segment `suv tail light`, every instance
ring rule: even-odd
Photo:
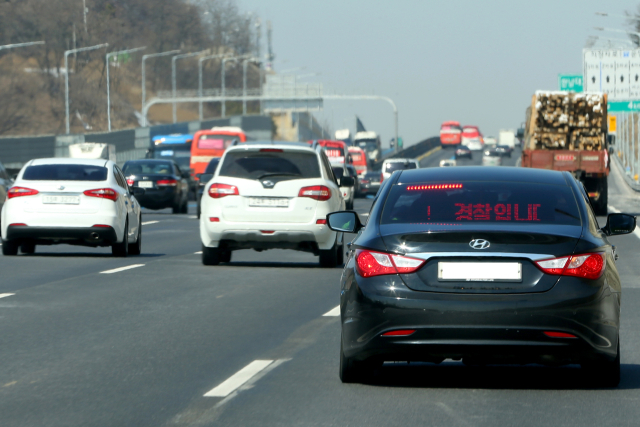
[[[365,250],[356,250],[356,268],[359,274],[363,277],[370,277],[382,275],[399,274],[405,274],[412,273],[418,270],[425,262],[424,260],[403,256]]]
[[[217,183],[213,183],[209,188],[208,192],[209,196],[215,199],[220,198],[227,196],[239,195],[239,191],[237,186],[230,185]]]
[[[380,178],[380,182],[381,184],[384,180],[384,173],[381,173]]]
[[[603,274],[606,264],[606,259],[603,253],[585,254],[575,255],[540,261],[536,262],[537,266],[545,273],[553,275],[568,276],[572,276],[590,279],[598,279]]]
[[[324,186],[310,186],[301,188],[299,192],[298,197],[308,197],[320,201],[325,201],[331,199],[331,191],[328,187]]]
[[[114,190],[110,188],[103,188],[101,189],[86,190],[83,194],[86,195],[84,196],[103,198],[111,200],[115,202],[118,197],[118,193]]]
[[[128,185],[129,186],[133,186],[135,181],[133,180],[135,179],[128,179],[126,180]]]
[[[177,186],[177,180],[175,179],[161,179],[163,180],[158,180],[156,183],[157,186]]]
[[[7,194],[7,198],[10,199],[16,197],[27,196],[36,195],[39,193],[38,190],[22,187],[13,187],[8,190]]]

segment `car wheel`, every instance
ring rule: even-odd
[[[338,246],[337,255],[337,265],[339,266],[344,264],[344,235],[343,233],[342,241],[340,245]]]
[[[224,250],[226,251],[220,251],[220,256],[219,254],[220,262],[228,263],[231,262],[232,255],[232,251],[228,250]]]
[[[619,340],[618,338],[617,353],[616,358],[612,361],[603,361],[591,363],[584,366],[588,373],[588,378],[593,381],[595,386],[600,387],[614,388],[618,386],[620,381],[620,347]]]
[[[201,208],[199,203],[197,206],[197,219],[200,219],[201,213]]]
[[[221,262],[220,256],[220,252],[218,248],[210,248],[203,245],[202,248],[202,261],[203,265],[217,265]]]
[[[330,268],[335,268],[338,264],[338,249],[337,238],[336,240],[331,248],[327,250],[320,250],[319,258],[319,262],[321,267]]]
[[[8,256],[13,256],[17,255],[19,247],[19,245],[14,241],[10,241],[2,240],[2,249],[3,255]]]
[[[141,223],[141,219],[140,217],[139,222],[137,237],[137,241],[132,244],[129,244],[128,249],[129,254],[136,255],[142,254],[141,253],[141,227],[142,227]]]
[[[20,246],[20,251],[24,254],[34,254],[36,249],[36,244],[32,242],[25,242],[27,243],[22,243]]]
[[[128,246],[129,248],[128,239],[128,221],[126,221],[124,229],[122,242],[112,244],[112,255],[116,257],[126,257],[128,254]]]
[[[181,213],[184,214],[188,214],[188,200],[185,200],[183,205],[181,209]]]
[[[342,341],[342,337],[341,335],[340,358],[339,377],[343,383],[349,383],[360,382],[366,379],[368,375],[372,374],[374,365],[369,363],[366,361],[356,361],[355,359],[346,357],[344,354]]]

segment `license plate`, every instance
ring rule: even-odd
[[[486,281],[490,282],[497,281],[522,281],[522,264],[517,262],[507,263],[485,262],[438,262],[438,279],[445,281]]]
[[[139,181],[138,183],[138,187],[143,188],[153,188],[154,184],[152,181]]]
[[[289,199],[283,198],[249,198],[249,206],[256,207],[289,207]]]
[[[43,204],[80,204],[80,196],[53,196],[43,195]]]

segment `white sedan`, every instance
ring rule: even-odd
[[[1,214],[2,255],[17,255],[18,251],[28,254],[34,253],[36,245],[69,244],[94,247],[111,246],[113,256],[124,256],[141,253],[141,210],[133,194],[142,194],[145,190],[139,189],[130,190],[120,168],[113,161],[81,159],[52,158],[31,160],[22,169],[18,175],[13,187],[9,189]]]

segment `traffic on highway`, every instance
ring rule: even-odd
[[[471,110],[461,103],[439,105],[437,114],[398,118],[399,101],[376,94],[325,94],[321,83],[303,81],[321,74],[287,74],[275,68],[271,20],[266,24],[234,2],[166,0],[105,7],[91,0],[69,21],[67,37],[25,43],[29,46],[57,46],[65,67],[25,53],[29,64],[46,64],[46,70],[29,68],[1,51],[23,46],[24,32],[0,32],[0,69],[29,77],[14,80],[21,91],[52,78],[64,82],[65,108],[42,114],[42,127],[20,117],[36,110],[0,105],[0,427],[37,426],[435,426],[637,426],[640,391],[640,228],[640,121],[627,100],[638,88],[628,81],[640,48],[619,51],[592,44],[583,50],[585,74],[559,79],[559,85],[528,90],[507,108],[519,113],[495,117],[503,98],[480,99]],[[26,18],[36,10],[12,4],[0,7],[0,28],[21,17],[15,27],[38,28]],[[128,13],[145,17],[168,34],[143,34],[127,23]],[[101,25],[121,27],[122,37],[154,47],[141,58],[131,59],[137,51]],[[385,101],[387,123],[358,102]],[[106,117],[90,102],[103,99],[90,89],[106,83]],[[347,113],[324,115],[325,102],[349,101]],[[107,48],[106,57],[81,59],[76,54]],[[9,127],[2,119],[12,108],[15,125]],[[420,130],[419,138],[407,139],[404,128]],[[607,86],[609,69],[615,69],[616,82]],[[455,93],[461,100],[474,91],[468,88]],[[53,102],[51,97],[37,99],[39,108]],[[54,23],[66,22],[49,7]],[[9,81],[0,76],[0,94]]]

